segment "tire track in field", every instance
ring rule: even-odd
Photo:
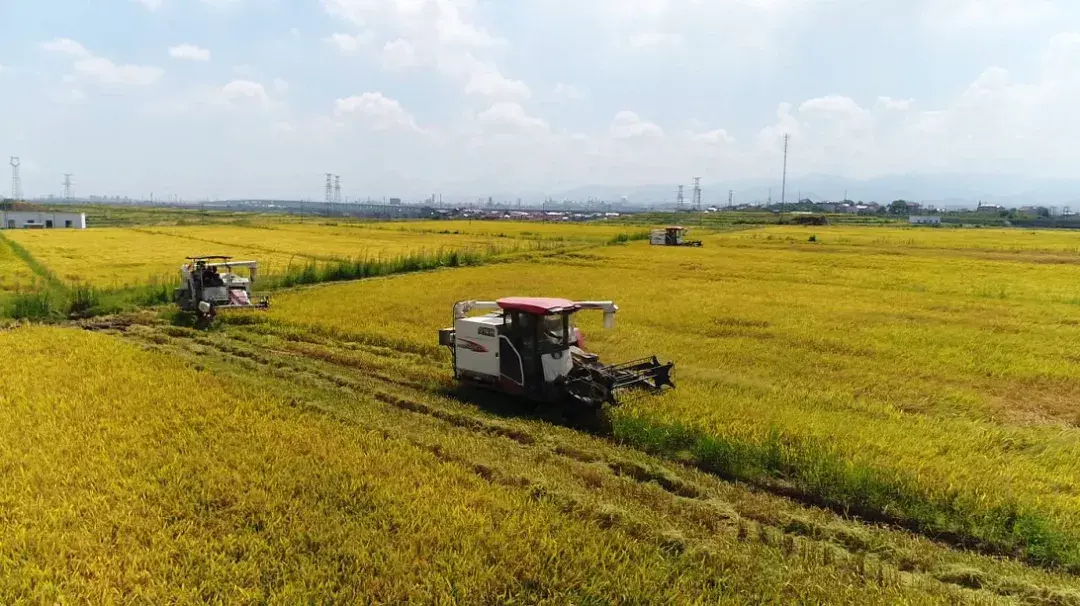
[[[526,430],[456,412],[378,389],[364,382],[268,356],[184,329],[173,331],[137,324],[142,330],[129,330],[132,326],[107,325],[123,336],[146,343],[150,347],[175,352],[179,349],[199,357],[207,352],[190,348],[190,344],[211,350],[223,359],[260,372],[268,371],[283,379],[295,381],[298,376],[329,388],[367,396],[385,405],[436,420],[478,435],[506,439],[521,447],[563,460],[572,475],[588,486],[598,463],[608,476],[640,486],[659,488],[679,503],[704,505],[715,518],[731,520],[729,512],[716,509],[705,488],[684,480],[659,465],[652,469],[636,462],[588,452],[548,440],[541,441]],[[1006,578],[996,585],[986,582],[980,570],[964,576],[935,570],[932,566],[920,566],[898,557],[888,545],[878,547],[838,536],[819,525],[792,518],[779,520],[747,510],[734,510],[738,518],[727,525],[740,541],[751,541],[782,549],[788,557],[819,557],[824,564],[841,566],[872,583],[909,583],[918,578],[996,596],[1018,598],[1033,603],[1080,604],[1080,595],[1030,585]],[[708,552],[708,541],[687,539],[679,534],[645,527],[621,510],[594,506],[571,494],[447,451],[446,447],[399,435],[395,436],[443,460],[458,464],[489,483],[528,490],[532,498],[555,503],[563,512],[604,527],[615,526],[635,537],[678,552],[689,550]],[[314,405],[315,410],[341,417],[338,412]],[[390,382],[411,391],[421,391],[411,386]],[[945,550],[950,546],[936,542]],[[386,382],[377,378],[372,383]],[[360,366],[348,370],[361,371]]]

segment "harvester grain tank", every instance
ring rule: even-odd
[[[264,309],[269,307],[269,297],[263,297],[257,302],[253,301],[251,287],[257,276],[259,264],[255,261],[232,261],[228,256],[211,255],[190,258],[181,268],[181,286],[174,291],[174,301],[182,311],[196,313],[201,320],[213,320],[219,308],[251,308]],[[246,269],[248,273],[247,278],[234,272],[238,269]]]
[[[439,342],[451,350],[455,377],[461,383],[475,385],[545,403],[574,404],[595,409],[607,404],[617,404],[619,395],[632,389],[658,393],[666,387],[675,388],[672,380],[673,362],[663,363],[655,356],[621,364],[603,365],[595,355],[585,350],[581,331],[573,324],[574,313],[587,310],[603,312],[605,328],[613,328],[618,307],[611,301],[573,301],[556,298],[509,297],[493,301],[461,301],[453,307],[454,326],[440,331]],[[468,315],[475,310],[490,311],[485,315]]]
[[[650,244],[660,246],[679,246],[700,247],[703,245],[702,241],[694,240],[686,240],[687,228],[679,226],[670,226],[663,229],[656,229],[651,231],[650,238]]]

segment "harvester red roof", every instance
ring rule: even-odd
[[[524,312],[525,313],[545,315],[567,311],[577,311],[577,305],[572,301],[566,299],[554,298],[510,297],[497,300],[500,309]]]

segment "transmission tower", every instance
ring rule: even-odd
[[[12,168],[12,199],[17,201],[22,199],[22,191],[20,171],[20,167],[21,163],[19,157],[10,157],[10,164]]]
[[[340,204],[342,201],[341,194],[340,175],[335,175],[334,186],[334,202]]]
[[[334,191],[333,180],[333,175],[330,173],[325,173],[326,180],[325,183],[325,203],[330,204],[333,200]]]
[[[693,206],[695,211],[699,212],[701,211],[702,197],[702,190],[700,183],[701,177],[694,177]]]
[[[782,183],[781,206],[781,213],[783,210],[786,199],[786,182],[787,164],[788,156],[789,134],[785,133],[784,138],[784,151],[783,172]]]
[[[733,190],[729,190],[728,203],[728,205],[729,209],[733,207]]]
[[[682,212],[685,201],[684,192],[684,186],[679,184],[677,194],[677,210]]]
[[[75,175],[68,173],[64,173],[64,201],[71,201],[72,197],[72,182],[71,178]]]

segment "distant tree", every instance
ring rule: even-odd
[[[888,213],[894,215],[901,215],[909,213],[909,203],[902,199],[894,201],[888,205]]]
[[[1040,217],[1049,218],[1051,215],[1050,209],[1046,207],[1041,206],[1037,208],[1036,214]]]

